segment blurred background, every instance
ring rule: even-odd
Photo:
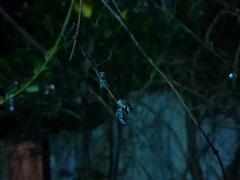
[[[176,180],[201,180],[240,179],[240,111],[239,102],[240,96],[239,73],[240,43],[240,2],[236,0],[110,0],[40,0],[0,0],[0,34],[1,38],[0,55],[0,180]],[[122,105],[116,102],[120,99],[127,99],[127,105]],[[198,122],[201,129],[194,122],[194,117]],[[203,135],[201,130],[205,132],[207,139]],[[100,72],[105,75],[100,77]]]

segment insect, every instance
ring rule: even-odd
[[[104,72],[99,72],[98,75],[99,73],[99,78],[100,78],[99,82],[99,86],[101,90],[107,88],[105,87],[109,87],[108,82],[107,84],[106,73]]]
[[[127,123],[127,117],[130,112],[134,110],[133,109],[129,102],[127,100],[119,99],[117,103],[118,105],[118,107],[115,114],[116,118],[121,124],[126,125]]]
[[[232,80],[237,78],[237,73],[236,72],[232,72],[228,74],[228,78]]]

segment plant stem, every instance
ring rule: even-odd
[[[66,16],[64,23],[59,34],[57,39],[54,44],[54,45],[45,55],[43,64],[40,67],[34,75],[34,76],[31,77],[30,80],[25,83],[20,89],[13,93],[12,92],[12,97],[15,97],[22,93],[25,89],[31,85],[33,81],[37,78],[46,67],[49,62],[57,52],[59,49],[59,45],[62,37],[65,31],[70,18],[72,9],[75,2],[75,0],[71,0],[70,6],[69,6],[67,15]]]
[[[82,1],[84,0],[79,0],[79,4],[80,8],[78,14],[78,18],[76,32],[74,38],[73,46],[71,52],[69,59],[71,62],[74,53],[77,41],[77,37],[79,33],[79,29],[81,20],[82,4]]]

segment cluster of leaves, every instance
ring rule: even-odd
[[[133,109],[132,107],[127,100],[125,100],[119,99],[117,103],[118,105],[118,109],[116,111],[116,117],[121,123],[125,125],[127,122],[127,117],[130,112],[134,110]]]

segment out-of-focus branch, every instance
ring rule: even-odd
[[[76,32],[74,38],[73,46],[71,52],[69,59],[69,60],[73,60],[72,59],[75,49],[77,41],[77,37],[79,33],[79,29],[81,20],[82,4],[82,0],[79,0],[79,5],[80,7],[78,15],[78,18]]]
[[[226,12],[234,16],[238,17],[239,20],[240,16],[240,9],[235,5],[231,3],[226,2],[222,0],[215,0],[215,2],[223,6],[227,9],[229,10]]]
[[[214,27],[217,23],[222,15],[224,14],[226,9],[224,7],[223,9],[218,12],[220,13],[217,13],[217,14],[210,25],[206,33],[205,38],[206,43],[212,48],[213,48],[212,45],[212,43],[210,39],[210,36]]]
[[[240,41],[239,43],[235,54],[234,63],[234,70],[233,68],[234,72],[237,72],[238,64],[239,64],[240,50]],[[236,79],[234,79],[233,84],[233,88],[237,87],[236,86],[236,82],[237,83]]]
[[[25,39],[30,43],[32,47],[38,51],[41,55],[43,55],[47,52],[46,51],[32,36],[23,28],[6,12],[4,8],[0,6],[0,13],[6,21],[10,23],[23,37]]]

